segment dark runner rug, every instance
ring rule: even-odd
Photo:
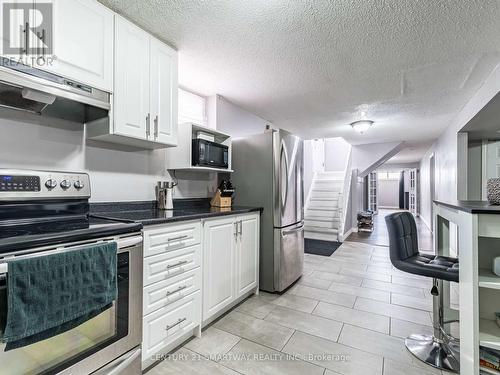
[[[324,256],[331,256],[342,244],[341,242],[331,241],[327,241],[311,239],[305,239],[305,246],[304,251],[306,253]]]

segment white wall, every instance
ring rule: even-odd
[[[436,142],[426,153],[422,159],[420,165],[421,193],[421,215],[426,222],[430,224],[430,199],[429,158],[434,152],[435,158],[435,171],[436,199],[441,200],[456,200],[458,197],[457,190],[457,133],[490,101],[500,90],[500,66],[497,67],[488,78],[477,92],[457,115]]]
[[[313,143],[314,141],[306,140],[304,143],[304,163],[303,167],[304,175],[303,179],[304,189],[304,199],[306,203],[309,196],[310,191],[314,174],[314,166]]]
[[[43,119],[38,116],[6,110],[0,110],[0,168],[18,168],[72,171],[86,171],[91,175],[92,202],[116,201],[155,200],[154,188],[157,180],[170,180],[171,178],[165,169],[165,150],[149,151],[92,141],[86,142],[83,125],[52,119]],[[208,197],[215,188],[216,180],[214,175],[188,176],[189,180],[181,179],[174,193],[176,198],[195,197]]]
[[[352,146],[341,137],[331,138],[325,139],[325,171],[345,171],[347,163],[350,150]]]
[[[228,134],[235,138],[264,133],[266,126],[269,122],[232,103],[220,95],[216,95],[208,98],[207,110],[208,116],[208,122],[209,126],[216,128],[220,131]]]
[[[389,143],[380,143],[357,145],[352,145],[352,168],[357,169],[362,172],[374,164],[393,150],[400,145],[401,142],[391,142]]]
[[[467,199],[472,200],[481,200],[482,194],[482,141],[472,141],[468,143],[467,168]]]

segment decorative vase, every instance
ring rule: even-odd
[[[495,205],[500,205],[500,178],[492,178],[487,180],[487,198],[490,204]]]

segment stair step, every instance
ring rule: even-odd
[[[306,224],[305,226],[304,224],[304,230],[308,232],[315,232],[329,234],[338,234],[338,229],[328,228],[312,226]]]
[[[337,200],[331,200],[319,199],[313,200],[311,199],[309,203],[308,208],[316,207],[323,208],[339,208],[339,201]]]
[[[311,215],[306,214],[304,217],[305,221],[321,221],[333,223],[340,223],[340,217],[327,217],[323,216]]]
[[[317,206],[317,207],[308,205],[306,209],[306,213],[318,216],[339,216],[341,210],[340,207],[327,207]]]
[[[313,191],[319,190],[326,191],[334,193],[342,193],[343,189],[343,186],[339,184],[340,185],[324,185],[318,186],[316,181],[313,186]]]
[[[319,179],[344,179],[345,175],[345,172],[341,171],[337,171],[335,172],[319,172],[316,174],[316,178]]]
[[[334,191],[331,190],[327,188],[314,188],[314,186],[311,190],[311,192],[326,192],[337,195],[342,195],[342,192]]]
[[[313,196],[309,199],[311,200],[320,201],[331,201],[338,202],[342,200],[338,197],[334,197],[318,196]]]
[[[324,191],[317,191],[313,190],[310,197],[313,198],[322,198],[337,199],[335,200],[341,199],[342,195],[342,194],[338,192]]]
[[[312,239],[326,241],[338,241],[338,235],[336,234],[329,234],[314,232],[304,232],[304,237],[308,239]]]
[[[317,220],[305,219],[305,227],[310,227],[328,229],[333,229],[338,230],[340,223],[339,221],[334,222],[332,221],[323,221]]]

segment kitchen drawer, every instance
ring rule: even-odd
[[[192,293],[201,289],[201,268],[197,268],[183,273],[177,276],[172,277],[166,280],[152,284],[144,288],[144,295],[143,300],[144,306],[143,311],[143,315],[149,314],[161,308],[166,307]]]
[[[148,359],[178,338],[201,324],[201,292],[199,291],[185,297],[169,306],[156,311],[143,318],[143,359]]]
[[[144,259],[144,269],[143,282],[144,287],[176,276],[200,266],[201,264],[201,245],[195,245],[190,247],[179,249],[148,257]]]
[[[176,224],[166,224],[160,227],[144,230],[144,256],[146,257],[187,247],[201,243],[201,221],[195,221],[195,222]]]

